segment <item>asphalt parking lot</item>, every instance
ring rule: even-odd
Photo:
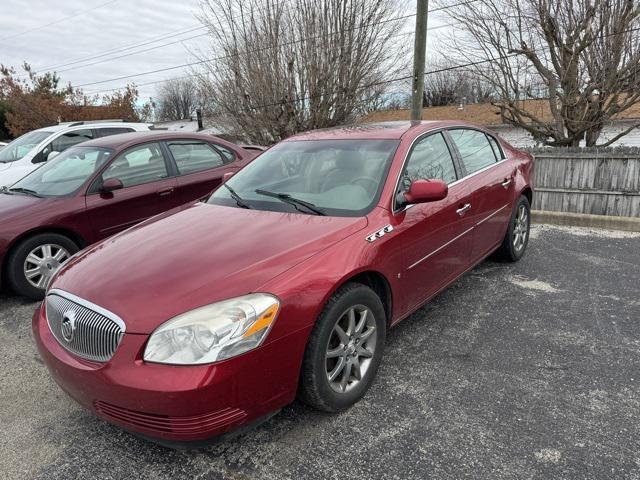
[[[0,296],[0,478],[73,479],[79,478],[228,479],[294,479],[515,478],[640,478],[640,234],[538,226],[533,229],[528,254],[516,265],[486,261],[389,333],[385,357],[376,382],[364,400],[347,412],[337,415],[319,414],[296,402],[264,425],[239,438],[203,450],[174,451],[150,444],[103,422],[74,404],[50,379],[31,339],[30,319],[35,305],[14,297]]]

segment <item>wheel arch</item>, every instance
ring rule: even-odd
[[[370,288],[378,295],[382,302],[387,318],[387,325],[390,325],[393,314],[393,292],[390,284],[386,276],[377,270],[367,269],[360,271],[352,272],[341,279],[327,295],[322,304],[322,309],[339,288],[348,283],[358,283],[366,286]]]
[[[87,246],[87,243],[81,235],[71,229],[60,227],[40,227],[22,233],[11,241],[8,246],[1,267],[0,272],[3,278],[3,285],[6,278],[6,274],[7,260],[20,243],[29,238],[36,235],[49,233],[53,233],[65,236],[74,242],[81,249]]]
[[[525,196],[528,200],[529,204],[532,208],[533,200],[533,191],[531,187],[527,185],[522,190],[520,194]]]

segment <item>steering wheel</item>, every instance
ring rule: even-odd
[[[363,183],[368,183],[369,188],[365,185],[361,185],[368,193],[373,194],[374,194],[377,189],[378,185],[378,182],[374,179],[370,177],[363,176],[355,179],[350,182],[350,183],[354,184]]]

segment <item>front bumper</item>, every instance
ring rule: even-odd
[[[211,438],[252,423],[291,402],[295,396],[301,360],[309,332],[308,328],[295,332],[240,356],[211,365],[177,366],[145,363],[142,357],[148,335],[125,334],[112,359],[105,363],[90,362],[76,357],[61,346],[50,331],[42,308],[38,308],[34,314],[32,327],[38,349],[51,374],[60,387],[79,403],[107,421],[127,430],[149,437],[175,442],[193,442]]]

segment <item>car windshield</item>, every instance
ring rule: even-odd
[[[263,210],[295,212],[308,214],[342,216],[364,216],[373,208],[379,197],[393,156],[399,144],[398,140],[314,140],[310,141],[289,141],[278,144],[258,157],[234,176],[211,196],[207,203]]]
[[[76,146],[62,152],[55,158],[29,174],[9,188],[9,192],[26,192],[40,196],[65,196],[75,192],[110,158],[113,153],[110,149],[91,147]]]
[[[0,150],[0,163],[7,163],[19,160],[29,153],[41,142],[51,135],[54,132],[44,131],[33,131],[23,135],[11,142],[5,147]]]

